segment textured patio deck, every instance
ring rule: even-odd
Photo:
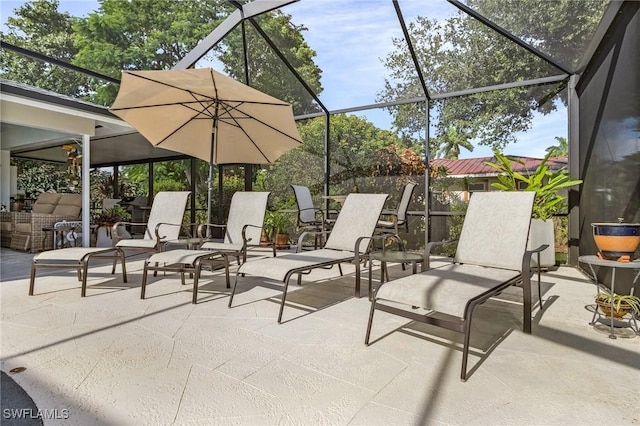
[[[178,274],[152,278],[145,301],[139,298],[142,260],[128,262],[129,284],[109,274],[110,265],[91,267],[86,298],[80,298],[80,284],[72,271],[44,271],[36,283],[36,296],[27,297],[30,256],[2,249],[1,370],[6,372],[18,366],[27,370],[11,376],[29,393],[40,409],[67,409],[70,418],[49,423],[106,425],[303,424],[404,425],[429,424],[455,425],[574,424],[615,425],[640,423],[639,396],[640,337],[609,339],[606,332],[588,325],[592,315],[584,306],[591,304],[596,289],[579,271],[568,267],[544,274],[544,310],[536,315],[532,336],[521,333],[521,305],[512,302],[490,301],[479,310],[472,340],[471,366],[481,363],[465,384],[459,380],[461,336],[377,313],[370,348],[362,344],[370,305],[367,298],[353,299],[353,275],[339,276],[336,268],[305,276],[303,287],[293,287],[282,325],[276,324],[280,286],[257,286],[254,278],[241,281],[234,308],[227,309],[228,294],[222,273],[207,273],[200,284],[200,304],[191,305],[191,285],[181,286]],[[390,272],[395,275],[407,274],[394,266]],[[504,298],[518,300],[518,290]]]

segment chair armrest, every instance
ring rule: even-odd
[[[250,238],[247,238],[246,233],[247,228],[251,227],[252,228],[262,229],[262,226],[255,225],[249,224],[245,224],[242,229],[242,233],[243,245],[246,246],[248,242],[249,242],[253,239]]]
[[[182,223],[178,224],[173,223],[159,222],[156,226],[154,232],[156,237],[156,241],[159,242],[168,237],[165,235],[160,235],[160,228],[163,227],[170,226],[175,227],[182,228]]]
[[[526,271],[530,277],[531,275],[531,260],[534,254],[538,255],[537,256],[537,264],[540,265],[540,253],[550,246],[547,244],[543,244],[538,247],[534,249],[525,251],[523,258],[523,267],[522,272],[524,276]],[[538,270],[540,269],[538,266]]]
[[[302,250],[302,244],[305,238],[310,235],[316,236],[321,235],[325,237],[325,239],[329,237],[330,231],[306,231],[302,233],[301,233],[298,239],[297,247],[296,252],[301,252]]]
[[[443,245],[452,243],[458,241],[457,239],[453,239],[451,240],[446,240],[434,242],[430,242],[426,245],[424,253],[424,258],[423,262],[424,270],[426,271],[430,269],[430,257],[432,249],[437,246],[443,246]]]
[[[207,234],[206,236],[206,231],[210,228],[217,228],[224,229],[228,226],[225,224],[221,224],[206,223],[198,225],[197,232],[198,237],[204,239],[209,238]]]

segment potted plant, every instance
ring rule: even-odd
[[[289,249],[289,238],[288,229],[290,222],[289,218],[285,213],[274,211],[267,211],[265,218],[265,228],[270,239],[274,240],[276,249]]]
[[[552,218],[562,205],[565,198],[559,191],[580,184],[583,180],[574,180],[570,178],[569,174],[562,169],[556,172],[551,171],[547,163],[551,153],[546,155],[542,161],[532,173],[526,175],[515,171],[511,163],[525,164],[521,160],[508,157],[498,151],[494,151],[494,157],[497,162],[485,162],[485,164],[496,169],[501,173],[497,177],[499,182],[493,183],[492,187],[504,191],[536,191],[536,196],[534,202],[529,240],[529,248],[536,248],[543,244],[550,246],[540,254],[540,267],[546,267],[555,266],[555,233]],[[532,264],[537,266],[537,259],[534,255]]]
[[[115,223],[131,220],[131,214],[121,206],[117,205],[110,208],[104,209],[100,212],[92,215],[92,224],[97,225],[96,244],[97,247],[108,247],[113,246],[112,233],[112,228]],[[124,226],[119,226],[117,231],[119,236],[126,238],[130,238]]]
[[[609,318],[620,319],[630,312],[636,315],[640,315],[640,298],[633,295],[620,295],[615,293],[601,292],[596,297],[596,303],[605,316]],[[611,308],[613,302],[613,311]]]

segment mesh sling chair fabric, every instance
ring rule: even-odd
[[[323,231],[330,228],[335,221],[328,217],[329,213],[337,214],[337,211],[329,211],[326,215],[323,210],[315,207],[313,201],[309,188],[305,186],[292,184],[291,187],[294,192],[298,209],[296,231]],[[314,242],[314,249],[317,249],[320,244],[319,238],[323,235],[316,232]]]
[[[198,250],[179,249],[166,251],[152,255],[145,260],[141,292],[141,298],[144,299],[148,273],[149,270],[173,271],[182,273],[182,282],[184,285],[184,272],[194,273],[193,294],[192,303],[197,303],[198,284],[202,270],[202,266],[216,261],[223,260],[225,269],[226,283],[227,288],[230,288],[229,267],[229,257],[234,257],[238,259],[238,263],[246,261],[247,251],[252,247],[259,246],[269,192],[235,192],[232,198],[226,225],[206,224],[200,226],[199,233],[202,238],[206,233],[206,227],[224,228],[224,238],[222,242],[210,241],[204,241]],[[273,256],[276,255],[275,246],[272,246]]]
[[[238,269],[229,302],[231,308],[237,285],[239,276],[250,275],[263,277],[267,279],[278,281],[283,284],[283,290],[277,323],[281,322],[289,281],[292,275],[298,274],[298,283],[301,283],[301,273],[346,262],[354,262],[356,266],[356,284],[355,293],[356,297],[360,297],[360,257],[367,249],[386,198],[387,194],[349,194],[338,216],[326,243],[322,249],[313,250],[286,255],[273,259],[260,259],[244,263]]]
[[[409,182],[404,185],[401,197],[395,210],[383,210],[382,216],[390,218],[392,220],[379,220],[377,226],[378,230],[393,230],[396,235],[398,234],[400,226],[404,226],[407,233],[408,231],[408,223],[407,212],[414,190],[417,185],[415,182]]]
[[[190,194],[188,191],[166,191],[157,193],[154,199],[147,223],[125,222],[119,222],[113,225],[112,230],[112,234],[114,237],[115,246],[123,250],[128,249],[133,251],[137,254],[148,252],[160,252],[165,242],[177,239],[180,234],[187,200]],[[121,239],[118,231],[118,227],[124,225],[147,225],[142,238],[136,239],[132,238],[128,239]]]
[[[414,320],[431,324],[464,333],[464,339],[461,378],[464,382],[467,377],[467,365],[472,318],[475,307],[512,285],[522,282],[523,296],[523,331],[531,334],[531,282],[530,259],[534,251],[526,251],[527,241],[535,192],[490,192],[485,193],[474,193],[469,204],[453,263],[448,265],[387,282],[380,286],[373,298],[365,340],[368,346],[375,310],[380,310]],[[425,255],[425,265],[428,259],[429,246]],[[547,248],[543,246],[536,251]]]

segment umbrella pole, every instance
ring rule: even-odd
[[[213,189],[212,187],[214,156],[214,152],[215,148],[216,138],[218,123],[218,107],[216,103],[216,109],[215,114],[213,118],[213,127],[211,137],[211,147],[209,161],[209,171],[207,185],[208,196],[207,211],[207,223],[212,223],[211,211],[212,193]],[[210,227],[207,227],[207,237],[211,237],[211,232]]]

